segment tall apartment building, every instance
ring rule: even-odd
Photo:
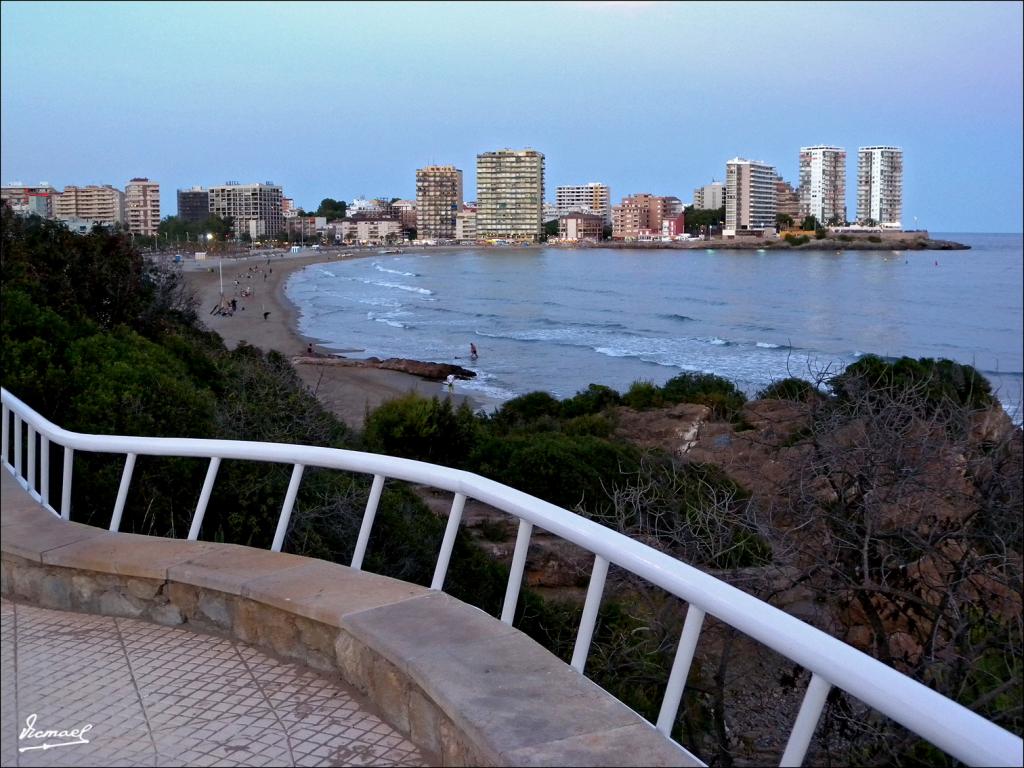
[[[126,220],[129,232],[150,237],[157,235],[161,213],[159,184],[146,178],[137,177],[130,180],[125,189],[125,206]]]
[[[38,215],[44,218],[50,219],[54,218],[54,209],[55,201],[59,194],[48,182],[42,182],[34,186],[25,185],[18,180],[9,184],[5,184],[0,187],[0,202],[10,207],[15,214],[22,215]]]
[[[693,208],[700,210],[715,210],[725,206],[725,188],[722,182],[713,182],[711,183],[694,189],[693,196]]]
[[[793,221],[795,225],[799,226],[803,218],[800,211],[800,196],[798,190],[794,189],[792,185],[781,178],[781,176],[776,175],[775,181],[776,199],[776,211],[777,215],[788,215]]]
[[[759,161],[753,161],[737,157],[726,163],[726,197],[725,201],[726,219],[723,234],[734,234],[740,230],[761,230],[775,227],[776,219],[775,179],[777,174],[774,167]]]
[[[463,201],[463,172],[451,165],[444,166],[429,166],[416,170],[416,221],[417,239],[453,239],[455,235],[456,215],[461,210]]]
[[[900,229],[902,218],[902,192],[903,158],[902,149],[893,146],[860,147],[858,156],[857,222],[863,224],[871,221],[880,226]]]
[[[243,185],[236,182],[228,182],[223,185],[209,187],[209,213],[223,218],[232,217],[234,222],[234,235],[239,238],[244,232],[254,239],[265,236],[276,236],[285,229],[282,205],[283,196],[282,187],[271,182],[247,184]]]
[[[658,234],[660,236],[663,221],[666,217],[666,210],[669,206],[666,198],[644,193],[625,197],[620,204],[612,208],[612,238],[618,240],[636,240],[642,235]]]
[[[575,212],[596,214],[602,217],[606,224],[611,224],[611,214],[610,189],[607,185],[595,182],[581,185],[560,186],[556,188],[556,204],[559,217]]]
[[[814,216],[821,225],[833,223],[842,224],[846,222],[846,149],[832,146],[819,145],[801,148],[799,157],[800,163],[799,179],[800,217]]]
[[[125,193],[109,185],[90,185],[85,187],[69,186],[54,200],[54,218],[61,220],[81,219],[93,221],[104,226],[111,226],[125,222]]]
[[[187,190],[177,189],[177,217],[187,222],[201,222],[206,220],[210,217],[209,191],[203,187],[195,186]]]
[[[488,239],[507,239],[537,241],[543,235],[544,154],[531,149],[518,150],[504,149],[477,155],[477,223],[478,237]]]

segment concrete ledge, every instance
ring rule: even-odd
[[[349,683],[369,697],[391,724],[447,765],[700,765],[689,753],[665,738],[631,710],[517,630],[441,592],[322,561],[239,546],[112,533],[58,519],[35,503],[7,472],[2,472],[0,589],[4,595],[46,607],[135,618],[223,633],[324,671],[339,672]]]

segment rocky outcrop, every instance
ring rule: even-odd
[[[453,376],[457,379],[466,380],[474,378],[477,373],[457,365],[432,362],[425,362],[400,358],[390,358],[383,360],[371,357],[364,361],[366,366],[398,371],[415,375],[430,381],[445,381],[449,375]]]
[[[374,368],[398,371],[414,375],[429,381],[443,382],[450,376],[462,380],[472,379],[476,376],[475,372],[457,365],[398,358],[381,359],[374,357],[361,360],[321,354],[305,354],[292,358],[293,364]]]

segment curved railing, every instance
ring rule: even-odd
[[[1023,765],[1023,740],[949,699],[829,635],[756,598],[648,546],[566,510],[475,474],[412,460],[332,448],[224,440],[90,435],[71,432],[57,426],[2,389],[2,460],[28,492],[50,512],[69,520],[74,451],[127,455],[109,529],[118,530],[137,455],[207,458],[210,462],[187,538],[197,539],[221,460],[228,459],[289,463],[293,469],[271,549],[281,550],[304,469],[308,466],[371,474],[374,478],[350,567],[360,570],[386,477],[432,486],[455,494],[430,588],[441,591],[466,499],[471,497],[519,518],[519,529],[500,620],[510,625],[517,605],[529,543],[535,525],[593,553],[595,560],[571,664],[581,675],[585,665],[609,566],[611,562],[688,602],[685,621],[656,726],[666,737],[670,735],[704,618],[710,614],[812,672],[812,676],[780,763],[784,766],[801,765],[831,687],[839,687],[968,765]],[[54,508],[48,497],[50,443],[64,447],[60,509]]]

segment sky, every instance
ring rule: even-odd
[[[571,2],[549,3],[3,2],[0,34],[0,180],[115,186],[141,175],[160,182],[163,216],[176,213],[175,188],[273,180],[302,208],[315,208],[323,197],[415,197],[415,169],[430,164],[452,164],[464,171],[465,198],[475,198],[475,157],[486,150],[532,147],[546,155],[546,199],[553,201],[555,186],[599,181],[610,185],[613,202],[639,191],[691,200],[694,187],[724,178],[726,160],[738,156],[770,163],[795,186],[800,146],[826,143],[847,149],[847,212],[856,212],[856,148],[889,143],[904,148],[903,224],[943,232],[1022,232],[1023,97],[1022,3],[769,3]]]

